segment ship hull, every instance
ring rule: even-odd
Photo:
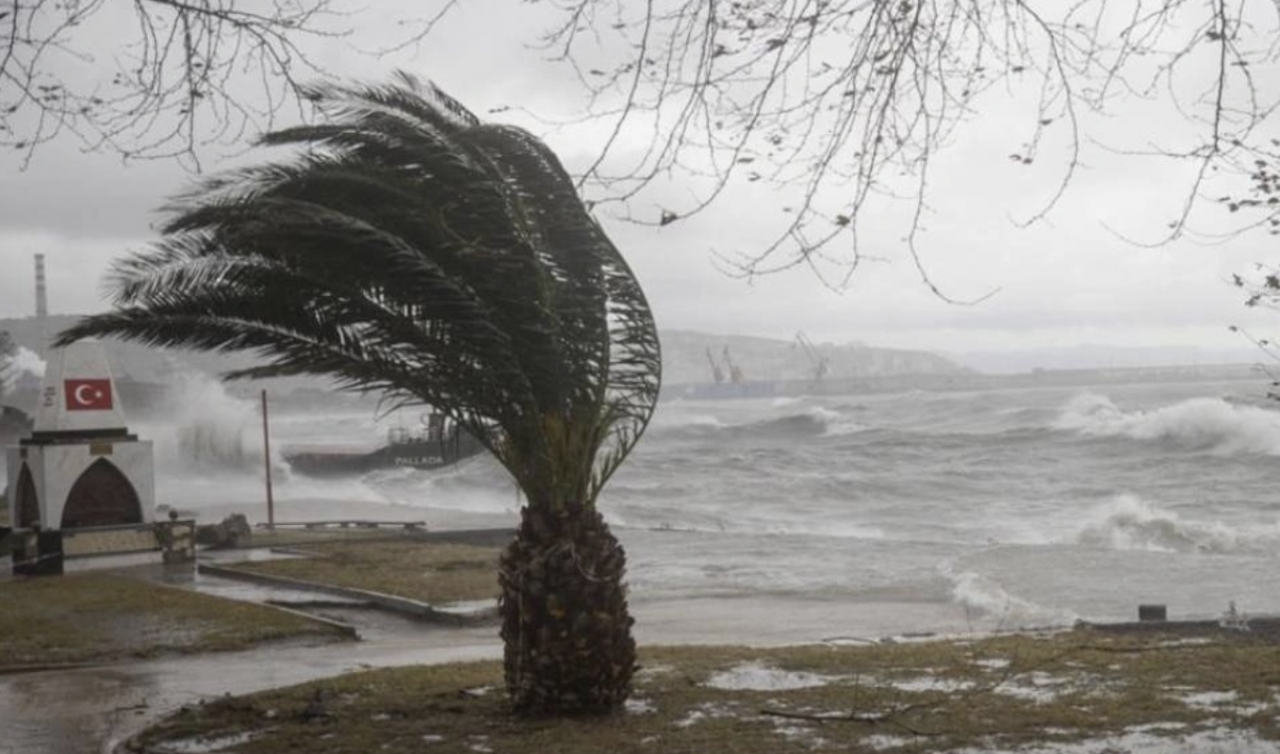
[[[375,471],[400,468],[431,470],[449,466],[484,451],[483,446],[471,436],[464,433],[456,437],[443,440],[427,440],[393,443],[373,451],[365,453],[334,451],[318,451],[284,452],[283,456],[293,472],[315,477],[326,477],[359,475]]]

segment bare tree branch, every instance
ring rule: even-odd
[[[353,15],[340,9],[334,0],[131,0],[127,3],[102,0],[9,0],[0,4],[0,145],[20,152],[26,165],[41,145],[68,132],[78,138],[86,150],[110,150],[127,159],[179,158],[198,169],[200,148],[211,143],[231,144],[270,128],[286,109],[305,118],[310,107],[300,82],[329,76],[309,51],[315,41],[346,40],[352,35]],[[442,2],[433,16],[402,19],[402,34],[380,52],[391,53],[420,42],[457,0]]]
[[[920,253],[919,238],[930,212],[930,169],[936,156],[956,141],[959,127],[993,102],[998,84],[1015,98],[1032,98],[1026,140],[1007,157],[1026,166],[1050,158],[1059,172],[1043,204],[1020,224],[1043,221],[1077,179],[1084,146],[1106,141],[1105,117],[1158,100],[1172,103],[1184,117],[1195,141],[1111,149],[1153,155],[1196,165],[1183,202],[1158,242],[1181,237],[1212,176],[1239,171],[1258,150],[1257,132],[1280,105],[1280,90],[1264,84],[1280,74],[1279,5],[1230,0],[687,0],[547,0],[559,16],[542,38],[543,46],[575,69],[588,94],[583,123],[606,121],[611,136],[580,178],[598,204],[613,204],[621,217],[640,224],[665,225],[696,215],[724,199],[731,186],[767,180],[792,193],[777,233],[744,256],[723,259],[747,277],[806,264],[816,269],[844,266],[831,285],[842,285],[864,254],[857,239],[872,207],[908,201],[905,245],[924,282],[939,295]],[[637,201],[679,181],[691,195],[678,206],[666,195],[656,212]]]

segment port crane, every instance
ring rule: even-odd
[[[706,349],[706,355],[712,369],[712,373],[715,384],[723,384],[725,377],[725,375],[722,369],[713,356],[709,345]]]
[[[812,380],[814,384],[819,383],[826,377],[830,370],[829,358],[820,354],[817,348],[802,331],[797,331],[796,336],[796,341],[804,351],[811,364],[812,372]]]
[[[732,360],[728,346],[723,347],[722,357],[729,371],[729,379],[732,384],[737,384],[741,383],[746,379],[743,370],[736,364]]]

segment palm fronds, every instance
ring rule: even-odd
[[[262,144],[303,146],[302,155],[215,176],[173,202],[161,242],[116,264],[109,279],[116,311],[87,318],[60,336],[60,344],[91,336],[116,336],[152,345],[258,353],[264,364],[228,375],[233,378],[307,374],[331,376],[350,389],[383,391],[394,401],[427,403],[445,411],[488,445],[537,505],[590,504],[644,431],[656,403],[661,368],[656,328],[641,288],[619,252],[584,208],[567,173],[547,146],[523,129],[483,124],[459,102],[432,86],[403,74],[390,84],[368,87],[324,85],[310,91],[329,121],[267,134]]]

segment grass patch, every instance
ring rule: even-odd
[[[204,737],[243,736],[236,752],[326,751],[330,754],[380,752],[669,752],[728,751],[745,754],[839,750],[915,753],[969,747],[978,751],[1012,749],[1024,744],[1116,738],[1128,735],[1181,737],[1225,729],[1257,739],[1277,739],[1280,647],[1241,635],[1215,636],[1199,643],[1157,635],[1124,636],[1081,630],[1046,636],[1004,636],[982,640],[850,647],[812,646],[765,650],[729,647],[645,648],[630,710],[605,718],[523,720],[509,716],[501,691],[501,667],[495,662],[369,671],[187,708],[141,735],[140,742],[152,744]]]
[[[329,626],[268,608],[101,573],[86,573],[0,582],[0,667],[51,663],[105,661],[162,654],[245,649],[263,642],[288,639],[335,640],[341,635]]]
[[[390,594],[434,604],[491,599],[498,597],[496,567],[500,548],[415,540],[366,542],[344,540],[295,546],[316,556],[304,559],[248,562],[235,564],[236,568],[263,574],[311,581]]]

